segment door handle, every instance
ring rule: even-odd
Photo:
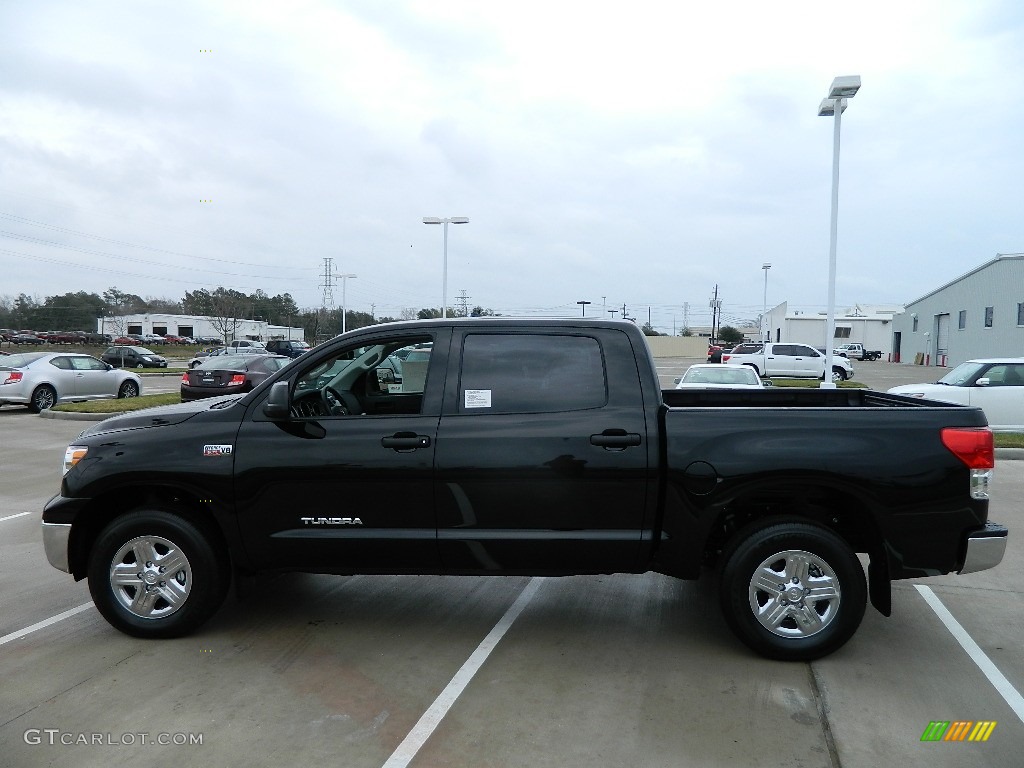
[[[621,429],[607,429],[599,434],[592,434],[590,437],[590,444],[608,449],[624,450],[625,448],[639,446],[641,443],[641,436],[637,433],[629,433]]]
[[[390,437],[383,437],[381,440],[382,447],[394,449],[396,451],[411,451],[416,449],[429,447],[431,443],[430,437],[425,435],[420,435],[410,432],[400,432]]]

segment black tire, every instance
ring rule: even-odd
[[[167,638],[183,636],[198,628],[216,612],[224,600],[230,581],[230,570],[227,553],[219,550],[200,529],[180,516],[161,510],[140,509],[115,519],[101,532],[92,549],[88,566],[88,577],[90,592],[97,609],[112,626],[129,635],[145,638]]]
[[[833,367],[832,381],[835,382],[846,381],[846,374],[844,369],[840,367]]]
[[[29,412],[37,413],[50,408],[57,403],[57,394],[54,388],[49,385],[39,385],[33,392],[28,405]]]
[[[142,370],[145,366],[143,362],[139,362],[136,364],[136,368]]]
[[[139,385],[135,382],[130,380],[124,382],[120,387],[117,395],[118,399],[138,397],[140,392]]]
[[[805,661],[820,658],[838,649],[852,637],[863,618],[867,600],[866,579],[860,561],[844,540],[829,530],[804,522],[786,522],[750,528],[739,534],[722,556],[720,601],[726,622],[740,640],[753,650],[768,658],[789,661]]]

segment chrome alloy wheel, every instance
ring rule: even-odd
[[[812,553],[801,550],[785,550],[764,559],[754,572],[749,584],[749,605],[755,617],[765,629],[780,637],[789,638],[809,637],[822,631],[836,618],[841,600],[839,580],[827,562]]]
[[[117,552],[112,560],[109,571],[109,583],[116,600],[128,611],[141,619],[160,619],[173,614],[185,604],[192,587],[192,570],[188,560],[178,546],[171,541],[159,536],[140,536],[125,543]]]

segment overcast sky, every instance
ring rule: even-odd
[[[0,5],[0,297],[118,289],[146,297],[178,299],[187,291],[218,286],[292,296],[302,308],[321,306],[325,257],[347,280],[346,307],[385,316],[442,303],[442,227],[423,225],[423,216],[469,216],[470,224],[449,227],[447,297],[508,314],[576,315],[585,299],[589,315],[621,307],[664,332],[682,327],[687,302],[691,326],[707,324],[716,283],[726,321],[753,320],[762,310],[766,261],[768,307],[782,302],[811,311],[826,308],[833,121],[816,115],[834,75],[860,75],[864,84],[842,118],[837,304],[905,303],[1003,253],[1023,252],[1024,6],[1013,0],[862,2],[632,2],[431,0],[168,1],[38,0]]]

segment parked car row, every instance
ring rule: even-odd
[[[66,353],[28,352],[6,355],[0,361],[0,405],[14,404],[25,405],[33,412],[45,410],[61,402],[138,397],[142,389],[140,377],[131,372],[119,370],[90,355]]]
[[[84,331],[40,331],[5,329],[0,329],[0,341],[6,341],[15,344],[29,344],[33,345],[48,344],[97,344],[108,343],[110,339],[109,335]]]

